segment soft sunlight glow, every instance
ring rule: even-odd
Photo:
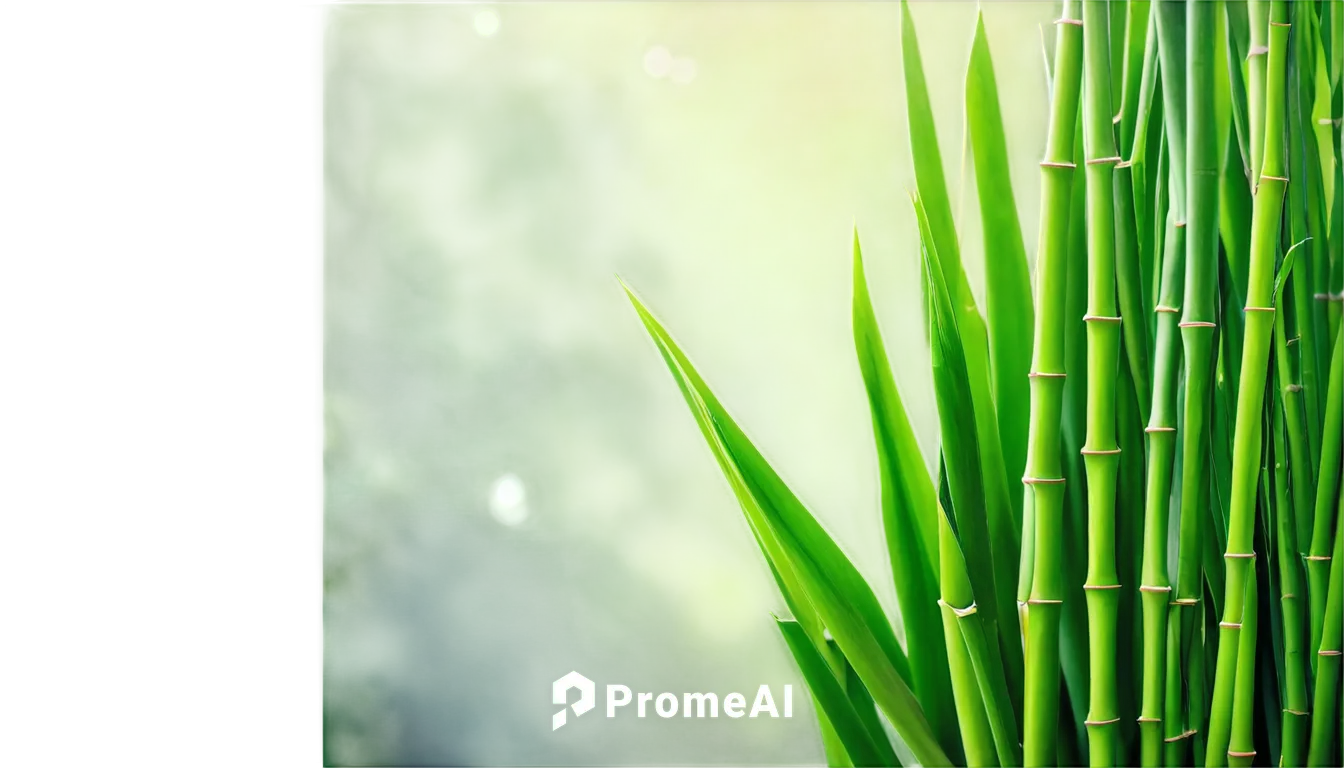
[[[476,15],[472,16],[472,29],[483,38],[490,38],[500,31],[500,15],[488,8],[483,11],[477,11]]]
[[[670,79],[675,83],[682,85],[686,85],[693,81],[696,75],[696,63],[693,58],[686,57],[682,58],[677,58],[672,62],[670,75]]]
[[[527,514],[527,491],[522,482],[514,476],[508,475],[499,479],[491,496],[491,512],[498,521],[508,526],[514,526],[523,521]]]
[[[644,68],[647,74],[655,78],[662,78],[667,76],[671,71],[674,63],[672,55],[668,49],[662,46],[656,46],[649,49],[644,58]]]

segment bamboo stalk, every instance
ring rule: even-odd
[[[1263,398],[1274,317],[1273,277],[1275,260],[1278,250],[1283,197],[1288,182],[1283,169],[1282,144],[1284,109],[1285,63],[1289,30],[1283,0],[1274,0],[1271,6],[1267,70],[1263,166],[1254,200],[1245,326],[1235,426],[1231,496],[1225,566],[1226,572],[1224,610],[1220,627],[1215,682],[1208,737],[1207,765],[1218,765],[1246,750],[1246,744],[1230,745],[1234,699],[1241,699],[1238,655],[1243,644],[1254,649],[1254,639],[1242,643],[1240,634],[1254,632],[1255,624],[1247,615],[1254,605],[1254,596],[1247,598],[1248,590],[1253,590],[1253,545],[1256,491],[1262,439]]]
[[[1341,434],[1344,430],[1344,379],[1344,362],[1341,358],[1343,334],[1336,337],[1330,368],[1329,393],[1316,492],[1316,500],[1310,549],[1306,562],[1309,582],[1310,630],[1310,647],[1317,647],[1321,637],[1326,614],[1327,578],[1333,571],[1328,556],[1330,548],[1331,509],[1339,487],[1341,452]]]
[[[1341,496],[1335,515],[1336,530],[1329,577],[1329,594],[1323,632],[1316,653],[1318,658],[1315,672],[1312,731],[1307,761],[1308,766],[1331,766],[1332,750],[1335,738],[1340,732],[1334,728],[1339,723],[1338,688],[1340,681],[1341,653],[1344,648],[1341,643],[1344,632],[1344,496]]]
[[[1284,696],[1281,724],[1281,756],[1283,765],[1299,765],[1305,761],[1307,729],[1309,722],[1306,665],[1303,642],[1305,634],[1300,595],[1303,588],[1297,543],[1295,512],[1289,493],[1289,455],[1285,435],[1286,403],[1283,382],[1288,380],[1286,318],[1276,312],[1274,354],[1280,387],[1273,406],[1274,502],[1276,530],[1275,544],[1278,564],[1283,642],[1283,667],[1282,684]]]
[[[1087,179],[1088,307],[1085,317],[1087,340],[1087,437],[1082,452],[1086,469],[1088,501],[1088,570],[1085,585],[1089,632],[1089,709],[1086,723],[1091,766],[1113,766],[1117,760],[1118,718],[1115,679],[1116,622],[1119,588],[1115,559],[1115,491],[1119,454],[1115,426],[1115,396],[1121,319],[1116,306],[1114,192],[1113,168],[1120,160],[1116,153],[1110,109],[1111,103],[1109,37],[1107,27],[1107,4],[1102,0],[1087,0],[1083,4],[1084,42],[1084,146]]]
[[[986,696],[982,696],[974,673],[966,639],[960,626],[962,618],[972,616],[977,611],[962,554],[947,521],[945,511],[939,506],[938,513],[939,573],[940,605],[955,708],[968,768],[1000,765],[990,730],[985,706],[993,706]]]
[[[1187,80],[1184,87],[1185,103],[1172,106],[1186,114],[1186,277],[1180,329],[1183,344],[1185,381],[1181,451],[1181,484],[1179,541],[1173,617],[1176,653],[1185,658],[1188,647],[1200,642],[1193,628],[1200,613],[1203,588],[1201,561],[1208,488],[1207,462],[1217,324],[1218,224],[1218,163],[1214,107],[1215,5],[1196,1],[1186,5],[1185,46]],[[1169,740],[1197,727],[1203,713],[1190,713],[1179,703],[1180,689],[1168,681],[1165,732]],[[1178,730],[1170,715],[1177,710],[1185,712],[1184,730]],[[1167,749],[1169,761],[1187,746],[1179,743]]]
[[[1060,686],[1059,629],[1062,598],[1063,477],[1061,473],[1060,432],[1064,367],[1064,309],[1069,209],[1074,169],[1073,156],[1081,74],[1082,32],[1077,0],[1066,0],[1056,25],[1056,42],[1049,130],[1045,158],[1042,164],[1042,193],[1039,244],[1036,265],[1036,319],[1031,380],[1031,406],[1026,483],[1032,492],[1034,551],[1027,626],[1023,743],[1024,766],[1044,766],[1054,763]]]

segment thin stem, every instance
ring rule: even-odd
[[[1088,306],[1085,320],[1087,337],[1087,436],[1083,451],[1086,470],[1088,501],[1088,571],[1085,585],[1089,630],[1090,706],[1086,722],[1091,766],[1112,766],[1116,763],[1118,747],[1118,716],[1116,696],[1116,623],[1119,586],[1115,560],[1115,496],[1117,471],[1120,458],[1116,437],[1115,395],[1121,322],[1116,305],[1114,194],[1113,168],[1118,161],[1109,106],[1111,102],[1106,1],[1086,0],[1083,9],[1085,70],[1084,101],[1084,146],[1087,178]]]
[[[1082,32],[1077,0],[1066,0],[1057,27],[1049,132],[1043,173],[1040,232],[1036,269],[1036,319],[1031,384],[1031,412],[1026,483],[1032,490],[1034,549],[1032,583],[1028,602],[1023,757],[1026,766],[1046,766],[1054,763],[1060,684],[1059,649],[1060,610],[1064,592],[1062,581],[1063,491],[1060,450],[1060,433],[1064,364],[1064,309],[1069,209],[1073,180],[1074,141],[1081,74]]]
[[[1289,31],[1283,0],[1273,0],[1270,23],[1263,166],[1254,201],[1245,326],[1234,435],[1232,483],[1225,563],[1226,572],[1224,609],[1220,630],[1213,700],[1208,737],[1207,765],[1218,765],[1246,750],[1246,744],[1230,745],[1234,699],[1241,699],[1238,656],[1243,645],[1254,648],[1254,640],[1240,641],[1241,633],[1254,633],[1254,596],[1247,598],[1248,590],[1253,590],[1255,501],[1262,442],[1263,403],[1274,312],[1273,282],[1284,192],[1288,183],[1283,168],[1282,146],[1284,107],[1285,61]]]

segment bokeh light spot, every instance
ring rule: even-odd
[[[513,473],[505,473],[493,482],[489,495],[489,508],[492,515],[498,522],[509,527],[515,527],[523,523],[529,515],[526,500],[526,489],[521,479]]]
[[[484,38],[489,38],[494,36],[498,33],[500,25],[500,18],[498,14],[495,10],[486,8],[477,12],[473,20],[473,26],[477,35]]]
[[[669,50],[662,46],[654,46],[648,50],[644,57],[644,68],[647,74],[655,78],[662,78],[668,76],[673,66],[673,57]]]

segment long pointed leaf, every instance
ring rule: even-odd
[[[917,760],[925,766],[952,764],[933,732],[909,685],[910,673],[907,659],[869,585],[736,424],[664,328],[627,286],[628,296],[669,367],[773,567],[794,593],[794,604],[800,604],[799,595],[806,600],[829,631]],[[815,645],[825,642],[808,631]]]
[[[806,632],[797,622],[776,618],[777,624],[817,704],[821,707],[853,764],[857,766],[898,766],[899,762],[888,743],[879,743],[868,730],[846,693],[844,688],[820,653],[813,645]]]

